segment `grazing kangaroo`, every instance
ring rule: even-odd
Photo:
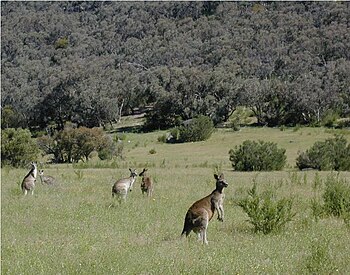
[[[112,197],[117,196],[117,197],[119,200],[120,203],[122,199],[126,200],[127,195],[128,191],[132,191],[133,183],[134,183],[137,176],[136,170],[135,169],[133,170],[129,169],[130,173],[131,173],[129,178],[126,178],[120,179],[113,185],[112,190]]]
[[[152,179],[148,176],[146,175],[146,171],[148,171],[148,169],[144,168],[142,172],[139,175],[141,178],[142,176],[141,187],[142,194],[146,193],[148,197],[151,197],[153,192],[153,186]]]
[[[31,162],[31,169],[27,175],[24,178],[22,182],[21,187],[22,190],[24,195],[27,195],[27,191],[31,191],[32,196],[34,193],[35,183],[37,175],[37,167],[35,163],[36,162]]]
[[[223,201],[224,199],[223,188],[227,187],[228,185],[224,178],[223,173],[219,176],[214,173],[214,177],[216,180],[216,189],[212,193],[205,197],[195,202],[189,209],[186,214],[184,223],[184,227],[181,235],[186,234],[186,238],[192,230],[198,234],[199,240],[202,240],[204,244],[208,244],[206,236],[208,224],[213,217],[216,209],[218,213],[218,220],[223,222],[224,214]]]
[[[39,170],[39,175],[41,182],[41,184],[54,185],[56,184],[56,179],[51,176],[44,176],[44,170]]]

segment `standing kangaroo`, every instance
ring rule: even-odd
[[[141,187],[142,194],[147,193],[147,196],[150,197],[152,196],[153,190],[153,185],[152,180],[148,175],[147,177],[146,172],[149,170],[145,168],[144,168],[142,172],[139,175],[141,178],[142,176]]]
[[[216,180],[216,189],[212,193],[205,197],[195,202],[189,209],[186,214],[184,223],[184,227],[181,235],[186,234],[186,238],[192,230],[197,233],[200,240],[202,240],[204,244],[209,244],[206,237],[207,229],[209,222],[213,217],[216,209],[218,213],[218,220],[223,222],[224,214],[223,201],[224,199],[223,188],[227,187],[228,185],[224,178],[223,173],[219,176],[215,174],[213,175]]]
[[[132,170],[129,168],[130,173],[131,173],[129,178],[126,178],[120,179],[113,185],[112,190],[112,197],[117,196],[117,197],[119,200],[120,203],[122,199],[126,200],[127,195],[128,191],[132,191],[133,183],[134,183],[137,176],[136,169]]]
[[[31,191],[32,196],[34,193],[34,191],[37,174],[37,167],[34,161],[31,164],[31,169],[27,175],[24,178],[22,182],[21,187],[22,190],[24,195],[27,195],[27,191]]]

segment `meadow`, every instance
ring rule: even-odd
[[[314,220],[310,206],[312,198],[321,197],[325,178],[333,172],[299,171],[294,167],[298,151],[304,151],[316,141],[331,137],[338,131],[321,128],[279,129],[246,127],[237,132],[227,129],[218,129],[208,141],[183,144],[166,144],[158,142],[157,138],[165,133],[161,131],[149,133],[124,133],[124,159],[103,162],[93,159],[89,162],[76,165],[56,165],[38,164],[45,170],[45,174],[53,176],[59,181],[59,185],[52,187],[41,185],[38,178],[34,195],[23,196],[19,185],[28,170],[5,167],[1,169],[1,274],[350,274],[349,256],[350,252],[350,230],[341,218],[330,217]],[[236,203],[252,185],[253,180],[257,181],[259,192],[274,190],[279,197],[294,197],[293,210],[296,214],[281,232],[267,235],[255,233],[244,212]],[[214,218],[209,225],[207,237],[209,242],[207,246],[201,244],[193,232],[187,239],[180,237],[186,212],[193,202],[209,194],[214,188],[215,181],[213,175],[217,171],[223,172],[229,185],[225,192],[225,221],[221,223]],[[287,165],[282,172],[233,172],[227,151],[247,139],[271,141],[286,149]],[[128,168],[135,168],[140,172],[146,166],[155,183],[154,197],[150,199],[141,195],[139,177],[126,202],[120,205],[111,198],[111,189],[114,181],[121,177],[129,176]],[[342,172],[338,175],[350,182],[350,172]],[[350,142],[349,132],[342,132]]]

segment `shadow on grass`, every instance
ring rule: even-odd
[[[142,130],[144,130],[142,125],[136,125],[132,126],[126,126],[113,129],[109,130],[108,132],[112,134],[113,133],[140,133],[145,132]]]

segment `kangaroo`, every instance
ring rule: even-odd
[[[137,176],[136,170],[135,169],[133,170],[129,169],[130,173],[131,173],[129,178],[126,178],[120,179],[113,185],[112,190],[112,197],[117,196],[119,200],[120,203],[123,198],[125,202],[127,197],[128,191],[132,191],[133,183],[134,183]]]
[[[141,187],[142,194],[146,193],[148,197],[151,197],[153,192],[153,186],[152,179],[148,176],[146,175],[146,171],[148,171],[148,169],[144,168],[142,172],[139,175],[141,178],[142,176]]]
[[[39,175],[41,182],[41,184],[54,185],[56,184],[56,181],[54,177],[50,176],[44,176],[44,170],[39,170]]]
[[[192,230],[198,234],[198,238],[204,243],[202,244],[208,244],[207,237],[207,229],[209,222],[213,217],[216,209],[218,213],[218,220],[223,222],[224,216],[223,200],[224,200],[223,188],[227,187],[228,185],[224,178],[223,173],[219,176],[214,173],[214,177],[216,180],[216,189],[212,193],[205,197],[195,202],[189,209],[186,214],[184,223],[184,227],[181,235],[186,234],[186,238]]]
[[[35,162],[31,162],[31,169],[27,175],[24,178],[22,182],[21,187],[22,190],[24,195],[27,195],[28,191],[31,191],[32,196],[34,193],[35,184],[37,175],[37,167]]]

